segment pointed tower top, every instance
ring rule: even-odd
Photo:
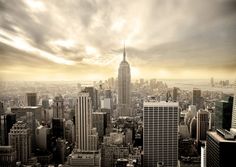
[[[126,61],[126,54],[125,43],[124,41],[124,46],[123,57],[123,61]]]

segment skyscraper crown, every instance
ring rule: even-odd
[[[126,54],[125,43],[124,41],[124,46],[123,57],[123,61],[126,61]]]

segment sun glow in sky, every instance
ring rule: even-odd
[[[110,77],[117,77],[118,67],[122,59],[124,39],[126,44],[127,59],[131,66],[131,79],[145,78],[176,79],[222,78],[236,79],[236,21],[236,0],[201,0],[197,1],[191,0],[144,0],[130,1],[122,0],[118,1],[108,0],[52,0],[48,1],[42,0],[1,0],[0,5],[0,68],[0,80],[87,80],[101,80]]]

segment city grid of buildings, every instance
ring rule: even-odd
[[[65,87],[63,93],[63,87],[58,88],[62,91],[56,92],[54,87],[27,92],[17,96],[10,94],[1,98],[0,107],[0,166],[6,167],[23,166],[30,166],[34,167],[47,166],[84,167],[185,167],[189,166],[204,167],[228,167],[234,165],[234,156],[233,152],[236,148],[236,82],[234,86],[234,93],[225,93],[217,91],[206,91],[195,87],[190,91],[175,87],[168,87],[166,83],[153,79],[146,81],[142,79],[131,84],[130,66],[127,60],[126,50],[124,46],[123,59],[119,66],[117,79],[111,78],[104,82],[100,81],[92,86],[83,86],[79,84],[72,88]],[[211,78],[209,87],[214,88],[232,87],[233,85],[226,80],[217,82]]]

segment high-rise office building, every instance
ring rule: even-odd
[[[106,98],[112,98],[112,91],[110,89],[106,89],[104,92],[105,99]]]
[[[2,115],[0,117],[0,145],[8,145],[8,134],[14,123],[15,125],[16,121],[16,115],[11,113],[6,113],[8,114]]]
[[[89,93],[80,93],[77,100],[76,101],[75,118],[76,132],[76,147],[78,151],[91,151],[96,149],[97,145],[97,141],[98,137],[96,133],[96,131],[94,135],[92,128],[92,108],[91,99],[89,95]]]
[[[178,89],[180,88],[174,87],[173,90],[173,94],[172,98],[174,99],[171,99],[175,102],[178,101]]]
[[[66,141],[68,141],[70,143],[74,143],[75,141],[75,128],[74,124],[72,120],[67,120],[65,123],[65,137]]]
[[[130,68],[129,64],[126,60],[126,51],[124,46],[123,59],[123,60],[120,64],[118,72],[118,108],[119,116],[129,116],[131,115],[130,104],[130,91],[131,79]]]
[[[93,87],[85,87],[85,92],[89,93],[90,99],[91,97],[92,108],[94,112],[98,109],[98,93],[97,89],[96,89]]]
[[[107,145],[103,143],[101,147],[101,166],[104,167],[108,167],[115,166],[115,163],[118,158],[128,158],[129,154],[129,148],[127,147],[125,147],[117,145]]]
[[[40,125],[40,126],[36,128],[36,133],[35,131],[36,137],[36,144],[38,149],[39,147],[39,149],[44,151],[47,150],[48,146],[47,148],[48,144],[48,137],[50,133],[50,129],[48,127]]]
[[[144,102],[144,109],[143,113],[144,117],[143,144],[144,155],[143,158],[144,167],[155,167],[159,164],[164,164],[165,167],[177,167],[178,163],[178,114],[179,104],[176,102],[164,102],[150,101],[148,102]]]
[[[111,118],[111,109],[103,109],[102,107],[101,112],[104,112],[105,113],[105,117],[106,121],[105,119],[105,125],[106,129],[105,130],[106,132],[104,133],[109,134],[110,133],[112,129]]]
[[[15,167],[16,165],[16,150],[11,146],[0,146],[0,166],[5,167]]]
[[[48,109],[49,107],[49,99],[47,98],[43,99],[42,100],[42,108],[44,109]]]
[[[4,106],[2,101],[0,101],[0,115],[4,114]]]
[[[6,143],[8,142],[6,141],[8,137],[7,138],[8,135],[6,126],[7,124],[6,120],[6,116],[4,115],[0,115],[0,145],[3,145],[1,146],[8,145]]]
[[[196,138],[197,136],[197,141],[205,141],[206,139],[206,133],[208,129],[209,131],[209,113],[207,111],[203,110],[199,110],[197,113],[197,134]]]
[[[197,121],[196,117],[193,117],[190,123],[190,134],[191,138],[192,138],[196,139],[197,127]]]
[[[16,120],[24,120],[27,124],[30,129],[31,129],[32,137],[31,136],[32,142],[31,141],[32,146],[32,151],[34,152],[36,148],[35,145],[35,132],[37,125],[38,120],[40,123],[42,119],[41,116],[42,112],[41,110],[41,106],[27,106],[25,107],[16,107],[11,109],[12,113],[16,114]]]
[[[16,150],[17,154],[17,161],[21,161],[23,164],[27,162],[31,155],[31,131],[28,127],[27,124],[21,121],[18,121],[18,122],[14,124],[10,131],[9,136],[9,145],[10,145]]]
[[[53,118],[64,118],[64,100],[61,95],[57,96],[56,96],[53,101],[54,101],[53,106]]]
[[[61,138],[64,139],[65,137],[65,119],[61,118],[53,118],[52,121],[52,132],[53,136],[57,138]]]
[[[101,161],[101,155],[97,148],[98,140],[98,134],[96,128],[92,128],[92,103],[91,98],[88,93],[82,92],[83,93],[79,93],[78,99],[76,99],[75,115],[76,137],[75,148],[71,155],[68,157],[67,161],[68,167],[76,166],[99,167],[100,167]]]
[[[215,130],[215,112],[212,108],[208,108],[207,110],[209,114],[209,130]],[[231,113],[231,120],[232,118],[232,111]],[[231,126],[231,121],[227,124],[230,124]]]
[[[229,96],[227,101],[221,100],[222,101],[217,101],[215,104],[215,128],[219,129],[221,128],[225,129],[230,130],[231,126],[232,118],[233,100],[233,97]]]
[[[226,167],[235,166],[235,155],[232,151],[236,150],[236,140],[234,139],[234,135],[229,132],[229,131],[222,129],[217,129],[217,131],[209,131],[207,132],[206,147],[206,166],[209,167]]]
[[[42,106],[26,106],[24,107],[15,107],[11,108],[11,112],[15,114],[16,114],[16,119],[18,120],[27,117],[28,112],[29,113],[32,113],[33,114],[33,118],[31,119],[36,120],[40,122],[42,118],[41,117],[42,112],[41,107]]]
[[[235,80],[234,87],[234,97],[233,108],[232,117],[232,121],[231,128],[236,129],[236,82]]]
[[[26,94],[27,106],[37,106],[37,94],[35,93],[28,93]]]
[[[193,90],[192,97],[192,104],[196,106],[196,107],[198,111],[201,107],[202,100],[200,99],[202,99],[201,96],[201,90],[199,89],[194,88]]]
[[[96,128],[98,133],[98,137],[101,139],[105,134],[107,125],[107,121],[106,116],[108,115],[104,112],[93,112],[92,115],[92,126]]]

